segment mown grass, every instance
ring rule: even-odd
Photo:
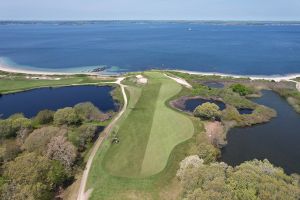
[[[152,175],[162,170],[165,166],[171,151],[177,144],[191,137],[193,133],[193,127],[192,123],[187,117],[168,108],[165,103],[168,99],[180,92],[181,86],[175,82],[164,76],[160,73],[154,72],[149,72],[145,74],[149,79],[148,84],[141,88],[141,95],[136,104],[133,108],[128,108],[132,110],[119,129],[116,134],[121,143],[111,145],[104,159],[104,166],[107,170],[110,173],[117,176],[130,177],[139,177]]]
[[[181,91],[181,86],[165,77],[160,73],[149,72],[144,74],[150,79],[148,85],[138,89],[131,86],[127,88],[127,94],[130,94],[129,103],[125,116],[118,125],[119,131],[115,132],[120,139],[120,144],[111,144],[111,140],[106,140],[102,147],[97,153],[90,171],[87,188],[85,189],[93,188],[91,199],[170,199],[171,196],[177,195],[180,190],[180,186],[178,181],[175,176],[178,164],[187,154],[188,150],[195,140],[193,137],[194,132],[200,133],[203,129],[199,120],[196,122],[186,115],[172,109],[167,105],[166,101]],[[153,119],[149,131],[148,128],[150,123],[145,119],[150,119],[152,114]],[[154,112],[144,113],[149,108],[156,108]],[[147,152],[148,158],[140,152]],[[133,171],[132,169],[142,170],[138,173]],[[126,137],[131,138],[134,136],[133,140],[126,140]],[[138,122],[143,122],[144,126],[140,126]],[[142,171],[144,165],[148,170]],[[140,166],[131,166],[135,163]],[[111,169],[118,170],[112,173]],[[127,131],[121,136],[123,130]],[[154,100],[157,105],[152,105]],[[149,134],[148,139],[144,134]],[[142,95],[138,98],[134,95]],[[151,126],[155,123],[155,129]],[[144,177],[153,173],[154,175]],[[132,163],[127,162],[128,158]],[[122,146],[122,142],[127,143]],[[126,150],[131,148],[131,152]],[[133,155],[138,153],[138,157]],[[145,160],[145,165],[141,162]],[[138,139],[142,141],[134,141]]]

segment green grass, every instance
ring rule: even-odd
[[[171,193],[166,195],[166,199],[173,193],[178,192],[178,188],[173,189],[166,189],[173,180],[177,181],[175,175],[179,163],[186,155],[187,150],[194,139],[191,139],[195,131],[201,132],[204,127],[198,128],[200,122],[195,123],[191,118],[186,115],[172,109],[167,104],[167,100],[178,94],[182,88],[179,84],[165,77],[160,73],[150,72],[143,74],[149,78],[149,82],[146,86],[140,87],[131,86],[126,88],[128,96],[130,94],[128,107],[113,133],[119,137],[121,143],[115,144],[111,144],[110,140],[106,140],[97,153],[94,160],[89,175],[87,188],[93,188],[91,199],[157,199],[161,199],[163,194],[159,193],[163,190]]]
[[[117,133],[120,143],[111,145],[106,155],[103,163],[108,172],[116,176],[131,177],[140,177],[149,176],[158,173],[165,167],[170,154],[173,148],[179,143],[190,138],[193,134],[193,123],[185,116],[168,108],[165,103],[168,99],[180,92],[181,86],[172,80],[164,76],[160,73],[154,72],[149,72],[145,74],[149,79],[149,83],[141,88],[141,95],[134,107],[130,107],[131,111],[120,127]]]
[[[76,84],[101,83],[101,80],[94,79],[90,78],[87,76],[62,76],[61,75],[60,80],[43,80],[27,79],[23,76],[16,76],[13,75],[9,76],[0,78],[0,93],[3,94],[22,91],[31,89],[35,88],[46,87],[54,87],[67,85]]]

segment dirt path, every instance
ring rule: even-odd
[[[77,200],[88,200],[89,197],[92,191],[92,189],[89,189],[86,193],[85,190],[89,172],[92,164],[92,162],[96,154],[96,153],[100,146],[103,142],[108,136],[115,124],[123,114],[127,107],[127,97],[125,92],[125,88],[126,86],[121,84],[121,81],[125,78],[123,77],[119,78],[118,78],[116,82],[110,82],[113,83],[118,84],[121,88],[124,100],[124,104],[122,109],[109,125],[107,126],[103,132],[99,137],[94,145],[94,146],[88,159],[85,170],[84,171],[81,180],[80,187],[78,193]]]

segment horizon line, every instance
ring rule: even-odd
[[[271,22],[295,22],[300,23],[300,20],[222,20],[214,19],[212,20],[192,19],[146,19],[0,19],[0,22],[102,22],[125,21],[145,21],[145,22],[149,21],[176,22],[260,22],[264,23]]]

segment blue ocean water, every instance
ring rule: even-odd
[[[0,61],[18,67],[38,68],[44,70],[81,70],[98,66],[105,66],[110,67],[108,71],[122,72],[144,70],[153,68],[168,69],[179,69],[206,72],[216,72],[249,75],[267,75],[300,73],[300,24],[282,24],[278,23],[248,24],[238,23],[234,24],[222,23],[176,22],[62,22],[40,23],[6,23],[2,22],[0,26]]]

